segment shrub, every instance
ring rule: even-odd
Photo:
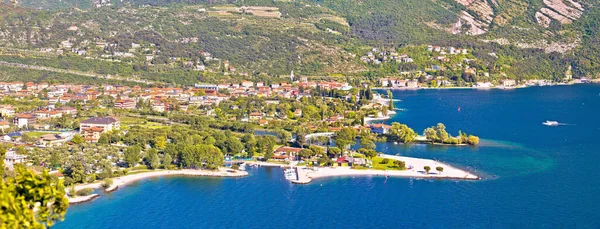
[[[382,164],[388,164],[390,160],[391,159],[385,158],[379,163]]]
[[[239,170],[239,165],[235,164],[230,167],[235,170]]]
[[[103,188],[108,188],[114,183],[112,179],[108,178],[107,178],[103,180],[102,185]]]
[[[64,185],[68,186],[74,183],[73,179],[70,177],[65,177],[63,183],[64,181]]]
[[[68,194],[70,197],[74,197],[76,196],[76,192],[74,186],[71,186],[69,189]]]
[[[400,169],[403,170],[407,168],[404,166],[406,166],[404,161],[396,160],[393,162],[395,166],[396,166]]]
[[[479,137],[471,135],[468,138],[468,143],[472,145],[478,145],[479,143]]]
[[[76,191],[76,194],[79,196],[87,196],[92,194],[94,190],[91,188],[86,188]]]
[[[87,181],[89,183],[94,183],[92,182],[96,181],[96,175],[94,174],[90,174],[92,175],[88,176]]]
[[[135,170],[147,170],[149,169],[147,165],[139,165],[137,166],[136,166],[132,169]]]

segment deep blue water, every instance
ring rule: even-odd
[[[441,122],[445,123],[448,131],[454,134],[461,130],[478,135],[483,139],[479,147],[461,147],[406,146],[381,143],[377,149],[386,153],[437,159],[470,169],[486,178],[480,181],[448,181],[374,177],[354,177],[321,179],[307,185],[293,185],[285,181],[279,168],[249,168],[250,176],[243,178],[159,178],[138,182],[111,194],[106,194],[90,203],[72,206],[67,213],[66,221],[57,224],[56,228],[327,228],[579,228],[600,228],[600,182],[599,175],[600,149],[596,146],[600,139],[600,85],[579,85],[573,86],[532,88],[513,90],[438,90],[394,91],[397,107],[406,108],[387,123],[394,121],[405,123],[421,133],[424,128]],[[556,120],[567,125],[552,127],[541,125],[546,120]]]

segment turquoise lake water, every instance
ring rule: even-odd
[[[438,90],[394,91],[396,106],[405,109],[386,122],[397,121],[408,125],[419,132],[440,122],[446,124],[448,131],[455,135],[460,130],[480,136],[482,141],[479,147],[404,146],[387,143],[378,143],[378,150],[390,154],[436,159],[473,171],[485,179],[478,181],[425,180],[402,178],[364,177],[328,178],[316,180],[307,185],[293,185],[285,180],[280,168],[248,168],[250,176],[243,178],[200,178],[178,177],[149,179],[135,183],[110,194],[104,194],[93,202],[71,206],[64,222],[58,223],[55,228],[384,228],[600,228],[600,149],[597,145],[600,141],[600,85],[578,85],[574,86],[542,87],[513,90]],[[550,127],[541,124],[547,120],[557,120],[565,125]]]

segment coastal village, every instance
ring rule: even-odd
[[[366,175],[398,176],[464,179],[478,179],[475,175],[436,161],[380,154],[376,152],[374,142],[381,141],[410,144],[478,145],[478,137],[459,132],[455,137],[447,133],[443,124],[426,129],[421,135],[401,123],[383,124],[382,122],[401,110],[394,108],[391,91],[386,95],[373,92],[367,85],[357,88],[345,82],[333,81],[313,81],[305,77],[294,77],[292,72],[289,82],[273,83],[246,81],[216,84],[198,83],[191,87],[150,87],[115,85],[87,85],[22,82],[0,82],[1,103],[0,108],[0,141],[6,150],[4,162],[9,169],[18,163],[39,169],[48,168],[68,185],[77,185],[77,190],[88,187],[87,182],[99,186],[99,180],[126,175],[131,171],[148,172],[158,169],[186,169],[171,174],[206,175],[216,173],[190,172],[189,168],[217,168],[226,164],[230,166],[219,173],[223,176],[242,176],[247,165],[289,167],[285,172],[285,177],[295,183],[307,183],[315,178],[331,176]],[[185,155],[188,141],[197,142],[218,157],[217,161],[192,162]],[[419,89],[427,86],[413,80],[389,77],[379,80],[380,87],[390,89]],[[192,133],[191,138],[180,136],[186,129],[209,130],[201,135]],[[500,88],[512,88],[525,86],[506,80]],[[66,158],[61,158],[51,150],[61,149]],[[72,202],[80,202],[82,197],[72,196]],[[350,150],[350,145],[359,145],[358,150]],[[116,189],[115,185],[109,184],[110,190]],[[130,179],[122,185],[137,179]],[[158,170],[154,174],[164,174]]]
[[[124,140],[138,128],[148,128],[157,130],[177,125],[190,125],[184,120],[199,115],[210,119],[227,117],[230,122],[253,127],[242,132],[256,130],[273,131],[279,140],[266,139],[277,142],[270,145],[267,150],[249,157],[247,149],[231,146],[249,143],[240,141],[226,142],[225,150],[230,150],[222,156],[224,160],[252,158],[267,164],[287,165],[300,163],[313,165],[317,164],[316,159],[331,150],[328,145],[340,138],[337,133],[347,131],[353,140],[358,133],[362,133],[361,145],[373,145],[371,138],[377,138],[392,134],[394,126],[371,122],[387,119],[396,112],[386,95],[373,94],[370,89],[359,90],[344,82],[328,81],[310,81],[304,76],[291,83],[275,83],[267,85],[261,82],[242,81],[238,84],[199,84],[186,88],[144,88],[139,86],[105,85],[100,86],[86,85],[9,82],[0,83],[2,98],[0,127],[1,135],[0,142],[8,148],[4,161],[9,169],[15,164],[25,164],[36,167],[52,168],[53,173],[63,178],[68,174],[73,174],[72,168],[65,167],[65,158],[56,158],[57,162],[51,163],[45,160],[48,156],[39,154],[56,148],[67,147],[73,156],[73,148],[84,143],[93,148],[108,144],[117,154],[96,159],[86,166],[86,176],[95,176],[107,169],[100,166],[101,162],[112,164],[114,171],[126,171],[125,155],[127,150],[138,145]],[[363,151],[349,151],[337,149],[318,164],[328,164],[336,166],[371,166],[373,158],[366,158]],[[302,105],[303,109],[290,107],[279,112],[268,112],[269,106],[279,106],[283,103],[298,101],[311,104],[308,99],[326,99],[320,107]],[[238,105],[233,105],[233,101],[261,102],[266,105],[265,109],[252,108],[238,115],[222,114],[227,108],[231,113],[242,108]],[[166,150],[165,146],[176,139],[163,138],[162,146],[156,146],[157,142],[147,143],[137,150],[143,152],[153,149]],[[278,130],[277,126],[284,122],[299,123],[303,129]],[[357,108],[325,111],[327,104],[333,107],[360,104]],[[424,136],[419,136],[416,141],[429,142]],[[370,157],[374,156],[373,146],[368,146]],[[394,160],[384,162],[384,166],[393,165]],[[68,175],[70,184],[74,183]],[[223,126],[216,129],[228,128]]]

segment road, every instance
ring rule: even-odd
[[[17,63],[13,63],[4,61],[0,61],[0,66],[4,66],[20,68],[26,69],[39,70],[54,72],[61,73],[71,74],[89,77],[101,79],[109,79],[125,81],[140,83],[147,84],[158,84],[158,82],[151,81],[140,79],[136,79],[117,76],[106,75],[102,75],[93,73],[89,73],[72,70],[61,69],[49,67],[33,65],[29,65]]]

